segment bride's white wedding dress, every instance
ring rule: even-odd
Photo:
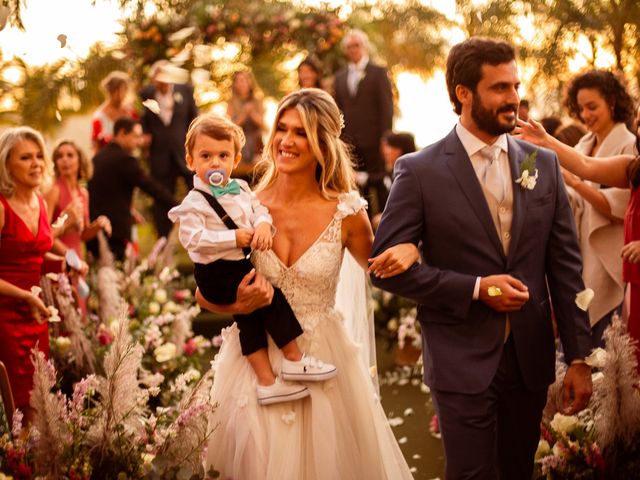
[[[313,245],[289,268],[271,250],[253,254],[256,269],[285,294],[304,330],[298,341],[302,350],[322,360],[337,365],[338,371],[336,378],[323,382],[308,382],[310,396],[302,400],[260,407],[257,401],[255,374],[241,353],[236,324],[223,331],[224,342],[213,364],[215,375],[211,401],[218,405],[210,421],[217,426],[208,443],[206,467],[219,470],[222,479],[245,480],[370,480],[379,479],[394,480],[411,479],[412,475],[391,430],[357,346],[348,338],[341,314],[333,308],[344,249],[341,243],[341,224],[344,217],[355,212],[352,203],[342,200],[333,219]],[[270,340],[269,354],[274,372],[280,372],[282,354]]]

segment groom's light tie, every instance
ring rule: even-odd
[[[499,157],[501,149],[495,145],[487,145],[479,151],[480,156],[487,161],[481,177],[484,185],[494,196],[498,202],[502,202],[505,196],[505,190],[504,181],[500,164]]]
[[[487,145],[478,152],[485,160],[486,164],[481,177],[485,188],[491,192],[499,203],[503,201],[506,195],[505,188],[505,184],[499,160],[501,149],[495,145]],[[508,313],[505,319],[505,324],[504,341],[507,341],[510,331],[510,321]]]

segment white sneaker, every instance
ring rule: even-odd
[[[333,364],[325,363],[309,355],[304,354],[302,358],[298,361],[291,361],[284,358],[282,362],[282,366],[280,375],[282,379],[288,380],[309,381],[323,381],[334,377],[337,373],[337,369]]]
[[[267,405],[271,404],[291,401],[301,399],[309,395],[310,393],[307,387],[299,384],[283,383],[278,377],[273,385],[266,386],[258,385],[256,388],[257,392],[258,402],[261,405]]]

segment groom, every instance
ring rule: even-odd
[[[581,262],[571,212],[555,154],[507,135],[516,125],[520,82],[513,48],[507,43],[473,37],[453,47],[448,57],[446,78],[449,96],[460,118],[455,128],[443,139],[417,153],[406,155],[396,162],[394,183],[374,243],[374,256],[395,244],[410,242],[421,245],[423,262],[390,279],[373,275],[374,285],[417,302],[423,337],[425,383],[430,386],[444,441],[447,479],[529,480],[532,474],[534,453],[539,439],[539,426],[549,384],[554,381],[555,342],[551,313],[553,307],[566,362],[570,365],[564,379],[563,400],[566,414],[585,408],[591,393],[590,368],[583,362],[591,347],[588,318],[575,304],[576,294],[585,289],[581,278]],[[522,181],[525,170],[530,177]]]

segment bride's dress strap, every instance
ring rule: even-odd
[[[342,219],[348,216],[356,214],[363,209],[367,209],[367,201],[361,197],[358,191],[353,190],[349,192],[341,193],[338,198],[339,202],[337,206],[336,217]]]

